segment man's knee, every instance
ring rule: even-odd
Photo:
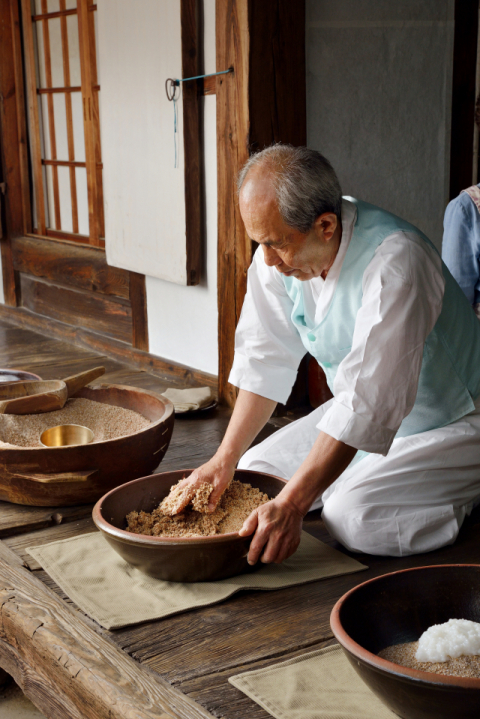
[[[255,455],[252,448],[245,453],[240,459],[238,463],[238,469],[250,469],[255,459]]]
[[[322,518],[330,534],[349,550],[359,552],[364,552],[368,551],[365,547],[361,545],[360,537],[365,534],[362,530],[361,503],[360,498],[352,496],[352,492],[344,492],[337,490],[328,497],[324,502]]]
[[[362,553],[386,556],[402,556],[431,551],[452,543],[456,538],[465,514],[462,508],[455,508],[451,506],[421,507],[402,507],[395,503],[375,504],[369,503],[367,493],[355,489],[350,492],[337,491],[326,499],[322,516],[329,533],[349,550]]]

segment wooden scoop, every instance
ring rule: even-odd
[[[0,387],[0,414],[33,414],[54,411],[62,408],[68,399],[87,384],[105,373],[105,367],[99,367],[71,376],[63,380],[31,381],[15,383],[8,386]]]

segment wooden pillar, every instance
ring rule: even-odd
[[[1,217],[5,224],[1,247],[3,282],[5,301],[7,305],[16,306],[18,302],[18,282],[13,266],[11,246],[11,238],[21,235],[26,230],[31,229],[31,224],[28,182],[26,125],[23,104],[24,100],[22,71],[21,48],[18,6],[14,0],[0,0],[0,145],[1,181],[5,183],[5,194],[0,193],[0,203],[5,207]]]
[[[251,243],[246,234],[239,211],[236,190],[236,179],[239,171],[251,153],[260,150],[274,142],[281,142],[302,145],[306,144],[305,33],[305,0],[256,0],[216,0],[216,56],[217,72],[233,67],[234,73],[217,77],[216,95],[217,101],[218,245],[219,374],[219,397],[222,402],[234,406],[237,391],[227,381],[233,360],[235,327],[238,321],[246,289],[247,272],[252,256]]]

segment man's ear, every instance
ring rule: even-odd
[[[326,212],[328,213],[323,213],[316,218],[314,225],[314,229],[317,235],[327,242],[331,240],[338,226],[338,218],[334,213]]]

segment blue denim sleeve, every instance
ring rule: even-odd
[[[444,231],[442,249],[442,258],[453,276],[457,281],[469,301],[472,305],[480,302],[480,214],[472,200],[467,194],[463,193],[449,203],[446,209],[444,219]]]

